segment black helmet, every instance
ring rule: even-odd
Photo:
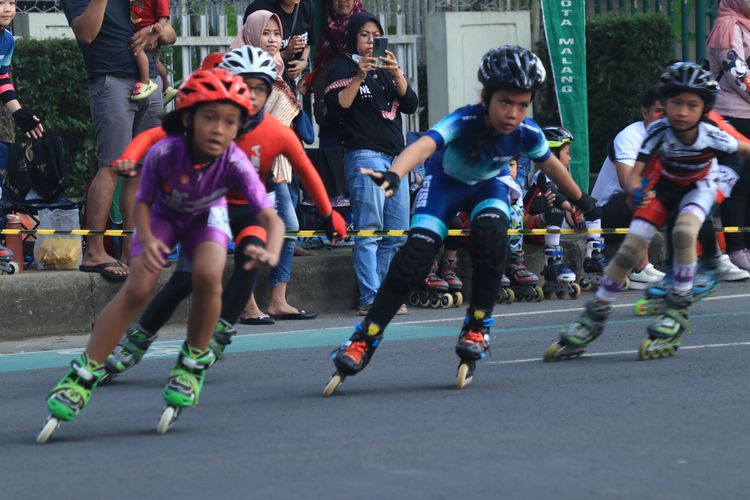
[[[662,96],[666,98],[672,97],[683,92],[692,92],[700,96],[705,101],[705,112],[709,111],[715,102],[719,89],[719,84],[712,78],[710,73],[697,64],[689,62],[677,62],[667,67],[662,74],[660,78]]]
[[[505,45],[490,50],[483,56],[478,73],[478,80],[484,87],[489,89],[508,88],[533,92],[539,89],[545,83],[546,72],[539,58],[532,52],[519,46],[511,45]]]
[[[566,144],[574,142],[574,138],[571,132],[567,129],[561,126],[548,126],[543,128],[543,132],[551,149],[555,149],[560,148]]]

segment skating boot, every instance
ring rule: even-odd
[[[37,437],[37,443],[42,444],[46,442],[59,427],[62,421],[70,421],[76,418],[89,401],[92,393],[105,373],[105,369],[103,365],[90,358],[84,353],[71,362],[71,368],[56,386],[52,390],[47,399],[47,406],[50,414]]]
[[[604,246],[602,241],[593,239],[588,239],[586,246],[586,255],[583,262],[583,267],[584,273],[579,280],[580,285],[583,290],[592,290],[598,288],[602,274],[608,263],[608,261],[603,253]]]
[[[689,309],[692,302],[692,291],[679,294],[670,289],[665,298],[665,309],[648,328],[649,337],[641,343],[639,350],[639,358],[643,360],[656,359],[662,357],[674,356],[679,348],[682,335],[690,332]]]
[[[106,375],[102,378],[101,383],[107,383],[139,363],[157,336],[146,331],[139,325],[136,325],[127,331],[125,336],[121,342],[116,346],[105,362]]]
[[[545,254],[546,264],[543,271],[543,275],[545,282],[543,286],[544,297],[548,299],[555,295],[558,299],[562,299],[566,294],[572,299],[576,299],[580,296],[581,290],[580,286],[575,281],[576,277],[575,273],[566,266],[563,261],[563,251],[561,246],[556,246],[548,245],[545,249]]]
[[[512,304],[515,300],[515,293],[511,287],[511,283],[509,278],[504,274],[503,274],[500,281],[497,299],[497,302],[499,303]]]
[[[542,300],[544,296],[542,288],[539,284],[539,277],[528,269],[525,265],[524,257],[522,252],[512,252],[509,256],[509,261],[507,269],[507,276],[510,278],[511,288],[514,292],[517,299],[522,300],[538,302]]]
[[[329,396],[334,393],[347,377],[355,375],[365,368],[383,338],[382,330],[377,325],[364,322],[356,325],[355,330],[350,339],[332,352],[331,357],[336,367],[337,371],[332,375],[323,392],[323,396]]]
[[[562,328],[560,340],[553,343],[544,353],[544,360],[548,362],[576,357],[580,357],[585,351],[588,344],[598,337],[602,332],[607,319],[610,315],[612,310],[610,306],[599,303],[595,300],[587,303],[584,311],[577,321],[567,327]]]
[[[638,300],[634,305],[634,314],[638,316],[654,315],[662,313],[665,309],[665,298],[672,285],[672,275],[669,274],[655,285],[646,290],[646,298]],[[701,269],[695,275],[692,289],[693,293],[693,302],[698,302],[715,294],[719,287],[717,277],[712,271],[705,269]]]
[[[157,427],[158,434],[165,434],[174,424],[183,408],[197,406],[204,382],[206,370],[215,363],[215,354],[211,348],[201,350],[191,347],[186,340],[181,349],[177,361],[168,378],[167,383],[163,391],[163,396],[167,406],[164,409]]]
[[[0,275],[5,274],[14,274],[18,271],[19,267],[17,263],[13,261],[13,251],[0,243]]]
[[[453,306],[453,296],[449,292],[449,287],[448,283],[437,275],[437,261],[435,260],[429,273],[425,279],[422,290],[414,291],[410,294],[409,301],[411,305],[416,306],[438,308],[447,308]]]
[[[469,307],[455,349],[456,353],[461,360],[458,367],[456,382],[457,388],[462,389],[469,385],[472,381],[477,361],[485,358],[490,351],[490,328],[494,322],[490,311],[486,311]]]
[[[460,307],[463,303],[463,294],[462,296],[463,282],[456,274],[457,262],[457,258],[454,257],[450,258],[442,257],[439,273],[439,277],[443,279],[448,285],[448,291],[453,297],[453,307]]]
[[[214,353],[217,360],[225,360],[224,351],[228,345],[232,343],[232,338],[237,332],[233,325],[220,318],[213,335],[209,343],[209,347]]]

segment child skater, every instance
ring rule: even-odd
[[[697,265],[696,240],[703,222],[710,213],[716,197],[717,158],[738,152],[745,157],[750,157],[750,146],[736,139],[704,119],[714,103],[719,87],[709,73],[694,63],[678,62],[666,68],[661,77],[665,117],[650,124],[636,163],[627,180],[628,189],[637,208],[628,234],[604,272],[595,300],[589,302],[580,318],[562,332],[560,339],[547,349],[544,358],[549,361],[582,355],[588,344],[601,334],[612,309],[610,305],[615,299],[627,277],[647,248],[656,231],[666,223],[671,216],[677,216],[672,230],[673,282],[665,298],[665,310],[648,326],[648,338],[640,345],[639,356],[642,360],[674,355],[679,347],[682,335],[690,330],[688,310],[693,300],[692,287]],[[650,174],[645,180],[641,177],[648,165]]]
[[[175,112],[165,116],[164,125],[170,136],[156,144],[146,157],[136,198],[135,216],[136,228],[133,245],[131,272],[124,286],[104,309],[97,320],[84,353],[71,363],[71,368],[48,396],[47,405],[51,415],[37,439],[41,444],[47,440],[62,421],[73,420],[84,408],[105,371],[104,362],[129,325],[150,298],[166,260],[166,256],[177,243],[182,243],[193,267],[193,301],[188,326],[188,334],[168,379],[163,395],[167,405],[158,429],[161,434],[167,431],[182,408],[194,406],[198,403],[206,369],[214,362],[214,353],[208,346],[221,308],[221,281],[230,235],[228,224],[225,195],[231,186],[239,186],[263,227],[277,232],[281,224],[251,163],[233,142],[252,109],[248,90],[241,78],[221,69],[194,72],[180,89]],[[255,264],[275,265],[279,256],[257,246],[245,250],[254,259],[248,266]]]
[[[477,74],[482,87],[481,103],[463,107],[446,116],[423,136],[404,150],[385,173],[364,170],[390,197],[398,190],[401,177],[430,156],[427,176],[417,198],[408,238],[395,257],[370,309],[364,320],[355,327],[353,336],[331,355],[337,370],[323,392],[325,396],[332,394],[346,377],[357,373],[365,367],[382,339],[384,330],[408,295],[425,277],[447,231],[446,223],[460,210],[468,211],[471,222],[470,250],[473,266],[471,300],[455,350],[460,359],[456,385],[461,389],[471,382],[476,361],[485,357],[489,348],[491,316],[508,249],[507,235],[509,211],[508,188],[499,178],[500,173],[508,174],[508,161],[519,154],[527,154],[589,217],[598,218],[598,210],[592,198],[578,188],[563,165],[550,152],[543,134],[537,124],[526,115],[535,93],[544,83],[546,72],[536,54],[518,46],[507,45],[490,50],[483,57]]]

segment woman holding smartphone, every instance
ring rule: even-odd
[[[417,111],[418,99],[403,73],[394,54],[386,50],[379,67],[373,55],[374,38],[382,36],[383,30],[375,15],[361,11],[350,18],[347,33],[347,57],[338,60],[328,74],[325,98],[327,117],[335,121],[342,120],[342,142],[345,149],[344,164],[355,226],[361,230],[406,230],[409,225],[409,194],[406,188],[387,200],[384,194],[367,176],[360,173],[360,167],[385,172],[405,146],[402,129],[401,112],[411,114]],[[366,314],[393,257],[404,238],[357,238],[355,242],[354,265],[360,291],[359,314]],[[407,312],[404,305],[399,312]]]

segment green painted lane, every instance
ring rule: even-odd
[[[231,346],[230,354],[239,353],[325,347],[336,347],[351,335],[352,326],[330,328],[256,334],[237,335]],[[0,355],[0,372],[10,372],[61,367],[67,367],[72,357],[78,355],[82,348],[42,351]],[[457,336],[459,326],[436,326],[432,324],[396,324],[388,326],[386,340],[391,341],[403,341]],[[143,359],[158,359],[177,356],[182,340],[156,341]],[[492,329],[493,336],[527,332],[558,331],[569,323],[547,323],[530,326]],[[692,320],[739,316],[750,316],[750,311],[732,311],[719,313],[692,314]],[[653,320],[649,317],[611,320],[608,325],[645,324]],[[445,322],[456,323],[454,319]],[[554,334],[548,340],[554,341]]]

